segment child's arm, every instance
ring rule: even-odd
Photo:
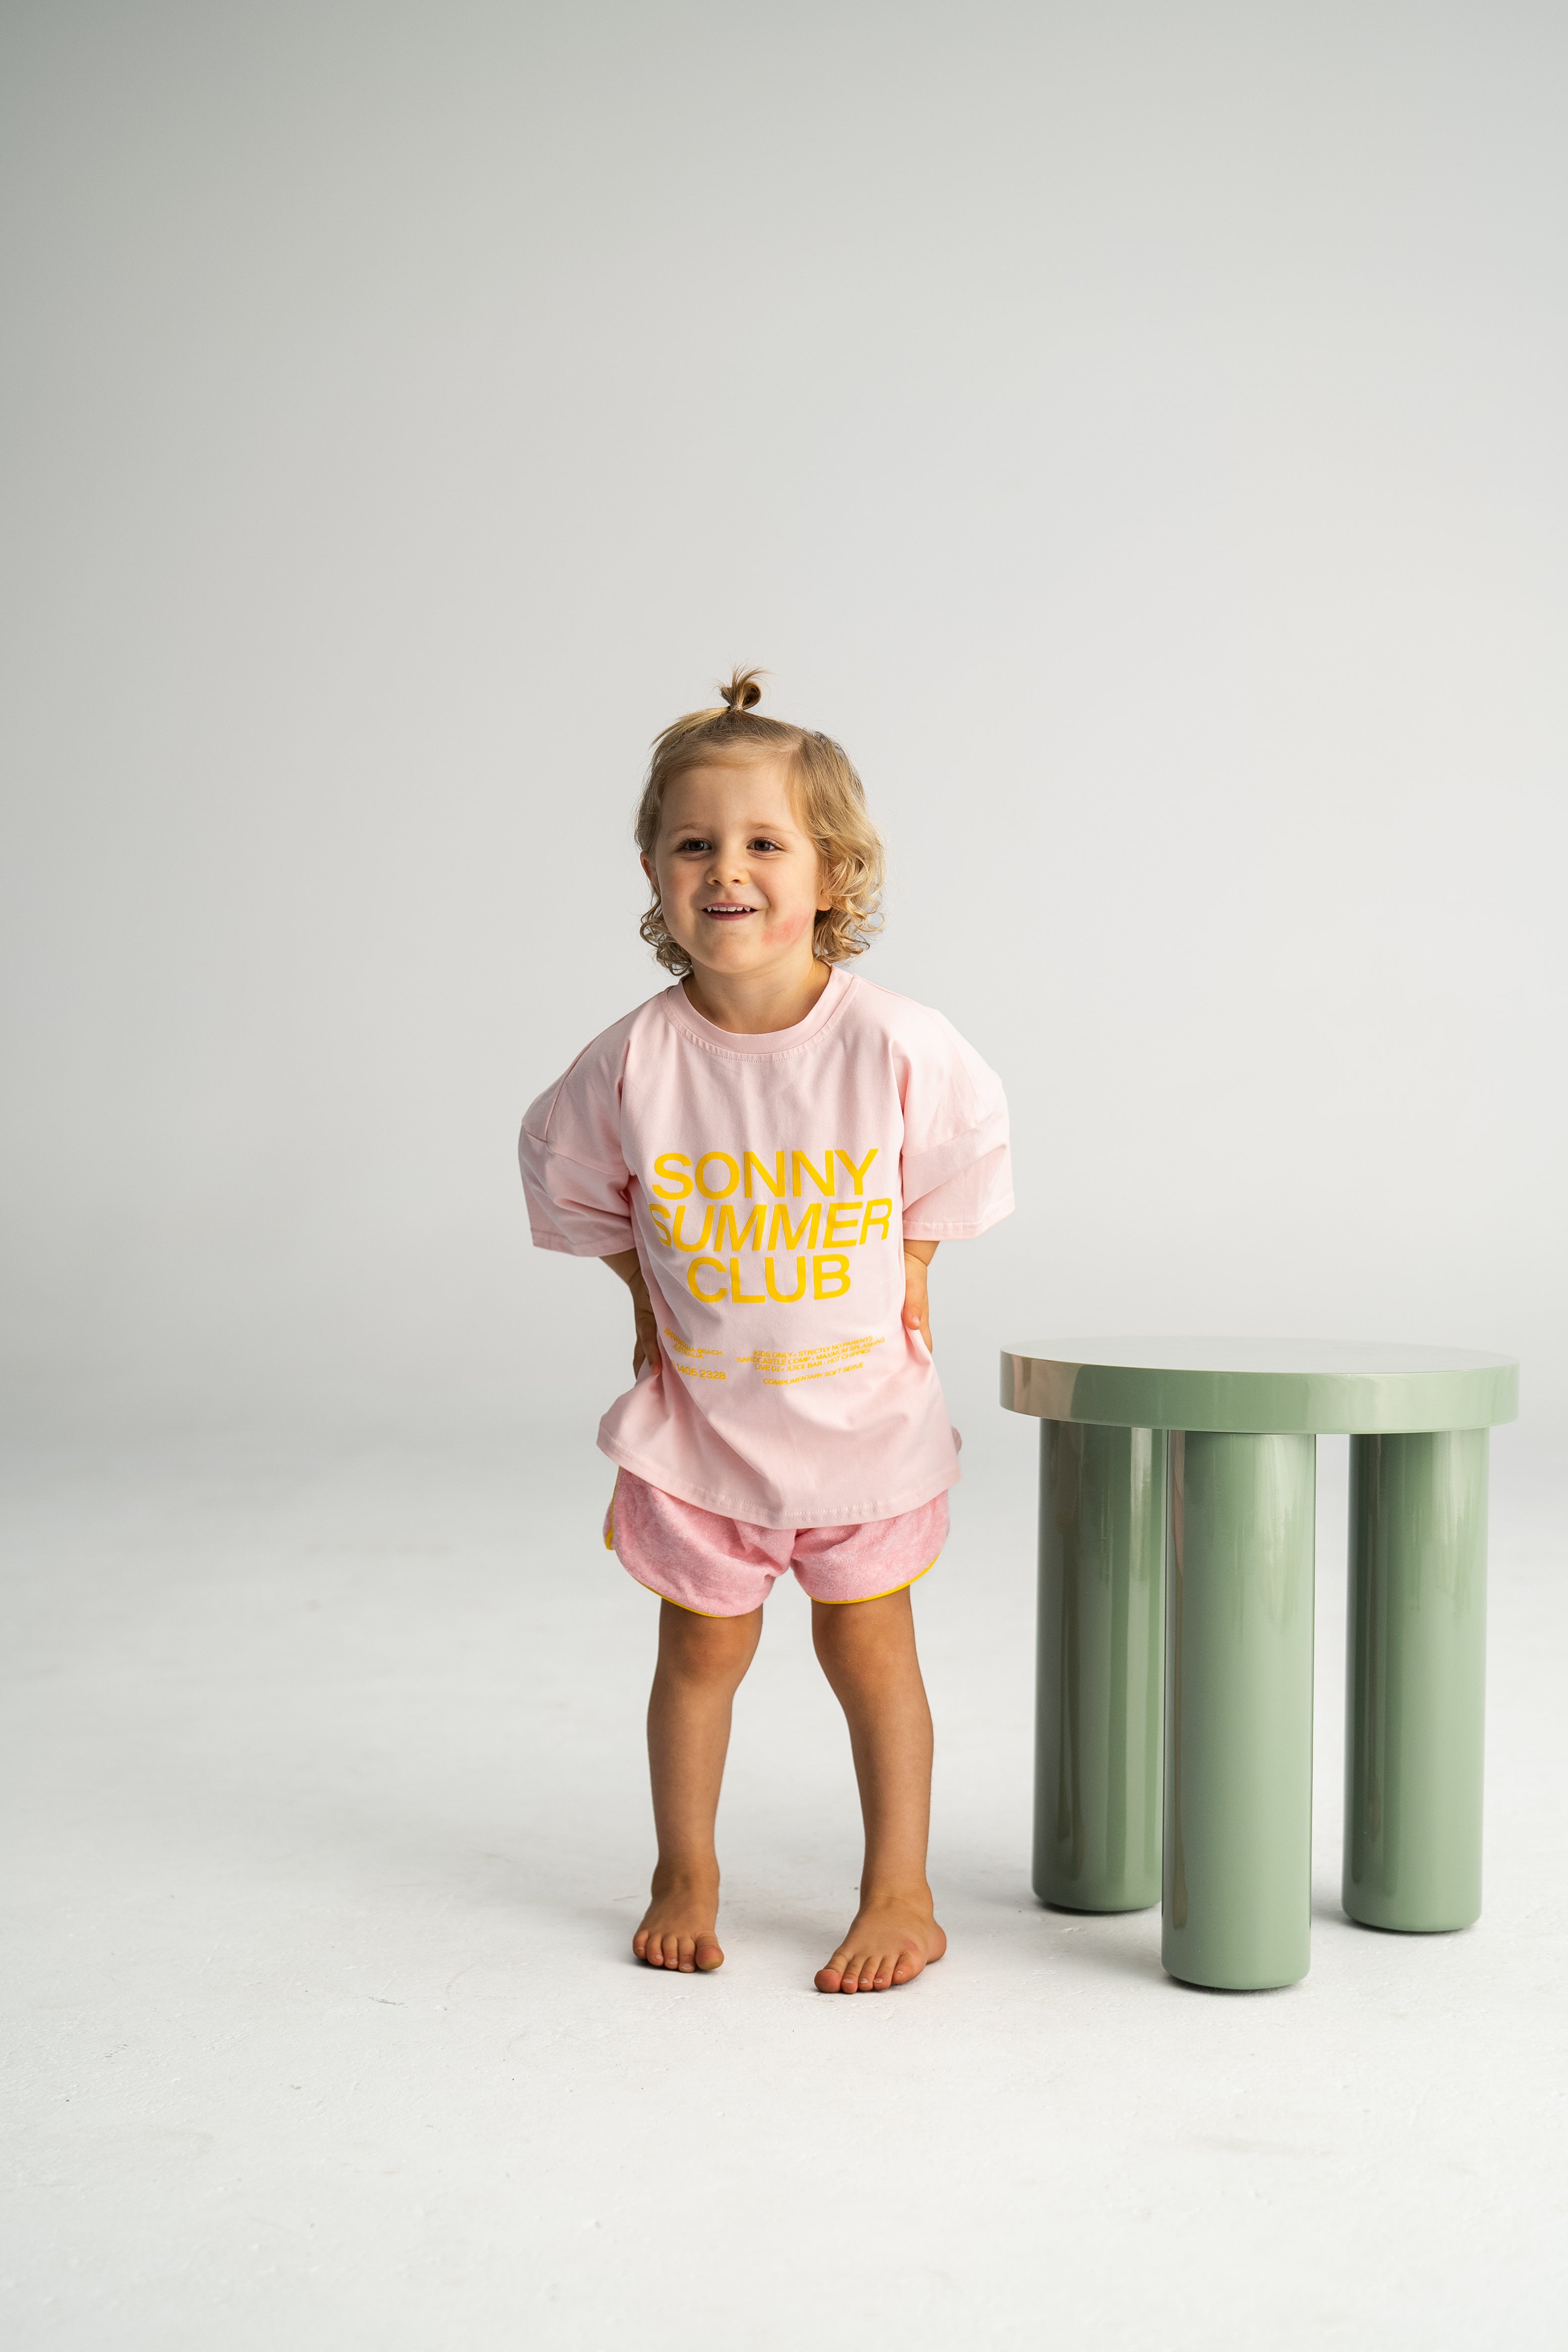
[[[636,1332],[633,1360],[634,1379],[645,1362],[658,1366],[659,1356],[657,1318],[647,1288],[636,1249],[604,1256],[602,1262],[627,1286],[632,1294]]]
[[[918,1332],[929,1349],[933,1350],[929,1321],[927,1270],[940,1244],[932,1241],[905,1241],[903,1247],[906,1285],[903,1316],[905,1327]]]

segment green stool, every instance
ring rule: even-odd
[[[1352,1436],[1343,1904],[1351,1917],[1379,1927],[1427,1933],[1468,1926],[1480,1912],[1488,1430],[1517,1413],[1517,1364],[1476,1352],[1304,1341],[1121,1340],[1003,1351],[1002,1403],[1042,1421],[1035,1885],[1044,1902],[1096,1913],[1163,1905],[1163,1963],[1173,1977],[1199,1986],[1253,1990],[1299,1981],[1310,1965],[1315,1444],[1320,1433]]]

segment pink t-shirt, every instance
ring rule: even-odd
[[[660,1328],[661,1355],[605,1413],[597,1443],[608,1457],[668,1494],[713,1512],[772,1528],[842,1525],[888,1517],[921,1506],[958,1481],[957,1450],[931,1352],[902,1324],[904,1238],[942,1241],[978,1235],[1012,1209],[1005,1105],[999,1081],[942,1015],[837,968],[810,1014],[792,1029],[737,1035],[702,1019],[677,983],[603,1033],[525,1114],[519,1150],[535,1244],[571,1255],[605,1256],[636,1246]]]

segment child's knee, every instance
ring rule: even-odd
[[[706,1617],[666,1601],[660,1612],[660,1662],[686,1680],[700,1683],[736,1682],[743,1675],[755,1651],[761,1629],[761,1609],[739,1617]]]
[[[912,1642],[912,1614],[906,1589],[863,1601],[812,1602],[812,1626],[814,1645],[820,1663],[832,1671],[853,1671],[860,1664],[869,1665],[890,1652],[905,1650]]]

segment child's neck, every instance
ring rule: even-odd
[[[694,1010],[715,1026],[740,1034],[762,1034],[794,1027],[808,1017],[832,977],[832,968],[811,958],[802,964],[743,974],[723,973],[697,967],[684,982],[684,991]]]

